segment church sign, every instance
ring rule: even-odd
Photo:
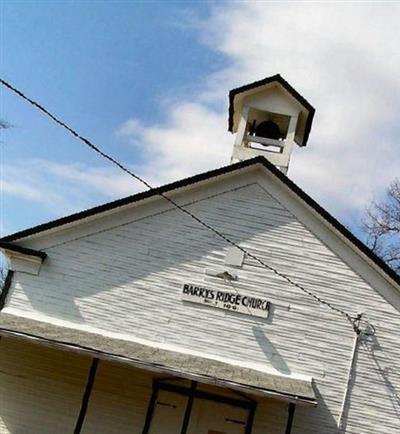
[[[264,319],[268,318],[270,307],[270,302],[263,298],[246,295],[235,291],[227,291],[211,289],[191,284],[184,284],[183,286],[181,298],[184,301],[206,305],[212,307],[223,309],[243,314],[264,318]]]

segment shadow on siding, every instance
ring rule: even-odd
[[[290,374],[291,371],[284,359],[280,354],[276,348],[267,337],[265,331],[259,326],[253,326],[252,328],[255,337],[260,347],[267,358],[270,362],[272,366],[282,374]]]
[[[294,418],[293,433],[310,434],[337,434],[338,432],[337,421],[331,412],[320,391],[319,391],[314,382],[314,392],[318,402],[318,407],[312,408],[297,405]],[[307,427],[307,432],[304,431],[304,427]],[[324,395],[327,395],[326,391]]]

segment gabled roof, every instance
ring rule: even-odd
[[[80,212],[11,234],[0,239],[0,245],[12,246],[15,250],[20,249],[28,250],[32,253],[45,255],[45,252],[39,252],[16,245],[15,242],[25,238],[51,229],[60,227],[111,210],[137,202],[164,193],[170,192],[193,184],[259,164],[265,168],[283,183],[302,200],[347,239],[350,243],[354,245],[359,252],[365,255],[389,277],[393,281],[400,286],[400,276],[392,269],[370,249],[328,212],[278,169],[263,156],[258,156],[252,159],[246,160],[184,179],[156,188],[140,193],[117,200]]]
[[[229,92],[229,112],[228,131],[233,132],[235,108],[235,99],[238,95],[250,93],[256,89],[266,86],[275,82],[282,86],[303,108],[302,113],[303,119],[301,119],[302,127],[302,134],[296,139],[296,143],[300,146],[306,146],[309,136],[315,112],[315,108],[298,92],[285,80],[284,80],[280,74],[277,74],[234,89]]]

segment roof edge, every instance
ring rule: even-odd
[[[19,253],[24,255],[36,257],[40,258],[42,262],[46,259],[47,255],[45,252],[32,249],[20,246],[13,243],[6,242],[2,240],[0,240],[0,249],[2,249],[8,251]]]
[[[27,237],[33,235],[89,217],[103,212],[127,205],[158,195],[168,192],[215,177],[258,164],[260,164],[274,175],[306,203],[311,208],[351,243],[355,248],[369,259],[400,287],[400,276],[359,239],[334,217],[271,163],[263,156],[258,156],[251,159],[242,161],[203,173],[156,188],[114,201],[80,212],[14,233],[0,239],[0,247],[3,245],[11,246],[16,251],[23,249],[28,254],[41,257],[46,254],[10,243]]]
[[[389,265],[378,256],[366,245],[324,208],[313,199],[304,191],[271,163],[264,158],[266,157],[256,157],[265,160],[261,163],[268,169],[286,185],[309,206],[343,236],[364,255],[366,256],[400,287],[400,275],[395,272]]]

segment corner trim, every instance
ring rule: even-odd
[[[11,287],[12,279],[14,272],[13,270],[9,269],[6,276],[3,287],[0,294],[0,311],[3,309],[6,303],[10,287]]]

